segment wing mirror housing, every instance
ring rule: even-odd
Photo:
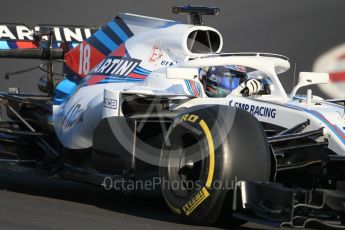
[[[307,85],[322,84],[327,84],[330,82],[328,73],[324,73],[306,72],[300,72],[299,77],[298,84],[295,86],[290,95],[290,98],[293,98],[296,94],[298,90],[302,87],[309,86]]]

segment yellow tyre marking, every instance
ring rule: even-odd
[[[204,186],[201,191],[193,197],[191,201],[187,202],[182,208],[187,216],[191,214],[206,198],[210,195],[206,188]]]
[[[193,123],[194,123],[200,118],[196,115],[192,114],[187,114],[183,115],[180,119],[180,121],[187,121]]]
[[[165,197],[165,196],[163,192],[163,196],[166,203],[171,210],[176,214],[181,214],[181,213],[180,209],[177,208],[172,205],[169,200]]]
[[[200,192],[182,207],[183,210],[187,216],[191,214],[206,198],[210,196],[210,195],[206,188],[211,188],[214,173],[215,165],[215,156],[213,139],[210,130],[208,126],[203,119],[199,123],[205,134],[207,140],[209,151],[209,169],[207,178],[206,183],[206,187],[202,188]],[[177,214],[181,214],[181,210],[173,206],[169,201],[163,194],[163,196],[168,206],[173,212]],[[190,118],[187,113],[181,120],[182,120],[193,122],[197,121],[198,116],[197,118],[193,117],[192,119],[187,119]]]
[[[209,168],[208,175],[206,183],[206,187],[210,188],[211,187],[214,173],[215,163],[215,156],[213,139],[208,126],[204,121],[205,120],[201,120],[199,123],[204,132],[208,143],[209,151]]]

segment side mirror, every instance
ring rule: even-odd
[[[328,73],[323,73],[305,72],[300,72],[299,77],[298,84],[295,86],[290,95],[290,98],[293,98],[296,94],[297,91],[302,87],[310,85],[319,84],[327,84],[330,82]]]
[[[44,93],[48,93],[49,92],[47,76],[43,76],[39,78],[38,83],[37,85],[39,90]],[[61,80],[55,79],[53,81],[54,87],[54,89]]]
[[[38,86],[37,84],[39,90],[44,93],[47,93],[48,91],[48,87],[47,78],[46,76],[42,76],[42,78],[41,76],[38,82]]]

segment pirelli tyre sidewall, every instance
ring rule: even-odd
[[[262,127],[255,117],[245,111],[231,107],[219,105],[212,105],[210,106],[198,106],[187,109],[176,118],[174,122],[170,127],[167,136],[168,143],[163,145],[161,157],[160,177],[163,182],[170,182],[180,177],[181,167],[181,156],[179,160],[177,155],[186,155],[183,161],[187,161],[187,154],[189,150],[192,159],[196,159],[201,158],[201,162],[194,163],[190,168],[198,168],[197,173],[189,173],[193,175],[197,174],[198,184],[191,191],[185,192],[177,190],[168,184],[162,185],[162,192],[165,200],[172,211],[182,216],[185,222],[192,224],[209,225],[216,224],[224,208],[223,203],[227,195],[234,187],[236,182],[241,180],[256,181],[268,181],[270,177],[271,165],[270,152],[266,136]],[[191,139],[196,143],[187,147],[179,149],[185,143],[187,139]],[[231,213],[227,213],[227,218],[231,219]],[[230,203],[225,205],[233,205]]]

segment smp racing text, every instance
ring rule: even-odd
[[[275,118],[276,116],[276,109],[270,108],[269,107],[253,105],[245,103],[238,102],[231,100],[229,102],[229,106],[231,106],[239,108],[247,111],[253,115],[256,116],[266,117],[271,118]]]

